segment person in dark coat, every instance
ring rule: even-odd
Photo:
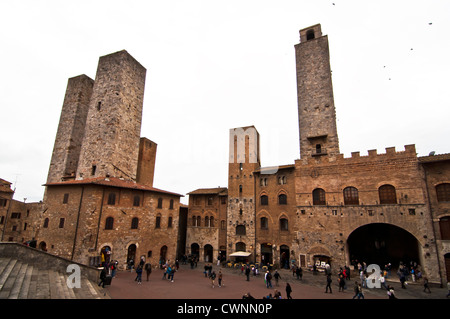
[[[107,273],[106,268],[107,267],[103,267],[103,268],[100,274],[100,281],[98,285],[99,287],[101,284],[103,289],[105,286],[105,281]]]
[[[291,295],[290,295],[292,291],[292,289],[289,283],[286,283],[286,289],[287,299],[292,299]]]

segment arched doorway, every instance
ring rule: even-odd
[[[129,245],[127,253],[127,263],[129,268],[133,268],[135,263],[136,249],[136,245],[134,244],[130,244],[132,245]]]
[[[395,225],[380,223],[373,223],[359,227],[351,233],[347,240],[350,262],[355,265],[358,262],[366,262],[367,265],[372,264],[377,264],[382,268],[390,262],[395,269],[401,263],[408,264],[411,262],[416,262],[420,265],[419,243],[415,237],[407,231]]]
[[[205,262],[212,262],[213,260],[213,248],[210,244],[206,244],[204,247],[204,258]]]
[[[46,251],[47,251],[47,247],[46,242],[43,241],[39,243],[39,250]]]
[[[289,247],[286,245],[281,245],[280,248],[280,268],[290,269],[289,268],[289,260],[290,256]]]
[[[192,244],[191,245],[191,256],[197,258],[199,258],[199,250],[200,252],[199,244],[195,243],[194,243]]]
[[[444,255],[445,263],[446,274],[447,278],[447,282],[449,282],[450,280],[450,253],[448,253]]]
[[[273,258],[272,249],[272,245],[269,243],[264,243],[262,244],[261,245],[261,262],[263,265],[272,264],[273,262],[272,256]]]
[[[162,264],[166,261],[168,247],[167,249],[167,246],[165,245],[161,247],[160,252],[160,260]]]

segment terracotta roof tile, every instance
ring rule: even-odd
[[[78,185],[86,185],[90,184],[121,188],[133,189],[145,191],[161,193],[173,195],[181,197],[185,197],[183,195],[171,192],[148,186],[131,181],[121,179],[112,177],[98,177],[96,178],[92,178],[80,180],[76,180],[60,182],[50,183],[44,184],[44,186],[55,186]]]

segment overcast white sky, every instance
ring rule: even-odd
[[[290,164],[299,158],[299,142],[294,44],[299,43],[299,30],[318,23],[329,40],[340,150],[348,158],[353,150],[367,156],[367,150],[376,149],[383,154],[387,146],[402,150],[406,144],[415,144],[419,156],[450,152],[450,103],[448,98],[450,66],[450,0],[366,1],[359,0],[207,1],[94,1],[0,1],[0,109],[0,177],[14,183],[16,200],[37,201],[42,199],[55,137],[68,78],[84,73],[94,79],[99,56],[125,49],[147,69],[143,118],[141,134],[158,144],[154,187],[184,194],[197,188],[227,186],[229,128],[255,125],[261,137],[261,158],[263,166]]]

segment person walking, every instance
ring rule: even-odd
[[[325,293],[328,293],[328,288],[330,291],[330,293],[332,293],[331,282],[332,284],[331,274],[330,274],[326,276],[328,277],[327,278],[326,280],[327,284],[326,285],[326,289]]]
[[[149,277],[152,271],[152,268],[150,263],[146,263],[144,267],[145,267],[147,277],[147,281],[149,281]]]
[[[280,278],[281,280],[281,277],[279,273],[278,273],[276,269],[274,275],[276,286],[278,286],[278,282]]]
[[[218,286],[221,287],[222,287],[223,280],[223,276],[221,270],[219,270],[218,277]]]
[[[302,269],[300,266],[296,268],[296,272],[297,278],[298,280],[302,280],[302,276],[303,272],[302,273]]]
[[[291,295],[292,289],[289,283],[286,283],[286,289],[287,299],[292,299]]]
[[[168,268],[168,280],[171,280],[169,281],[174,282],[174,274],[176,270],[174,265],[172,265],[172,266]]]
[[[339,284],[339,292],[344,292],[345,288],[345,279],[343,274],[340,274],[338,278]]]
[[[357,296],[359,300],[361,298],[364,299],[364,297],[362,289],[362,285],[360,284],[356,281],[355,282],[354,290],[355,294],[352,299],[355,299]]]
[[[215,288],[215,283],[216,275],[215,271],[212,271],[211,275],[209,276],[211,280],[212,286],[212,288]]]
[[[138,265],[137,269],[136,267],[136,272],[137,276],[135,280],[135,282],[136,280],[138,284],[141,284],[142,280],[142,269],[141,265]]]
[[[246,267],[245,271],[246,279],[247,277],[246,281],[249,281],[250,273],[250,268],[248,267]]]
[[[105,288],[105,282],[107,273],[106,268],[107,267],[103,267],[103,268],[100,274],[100,281],[98,285],[99,286],[103,285],[102,286],[102,288]]]
[[[430,293],[431,293],[429,286],[428,279],[425,275],[424,280],[424,289],[423,291],[424,293],[427,289],[429,294]]]
[[[270,272],[268,271],[267,271],[265,276],[266,286],[268,288],[273,288],[271,282],[272,276]]]

